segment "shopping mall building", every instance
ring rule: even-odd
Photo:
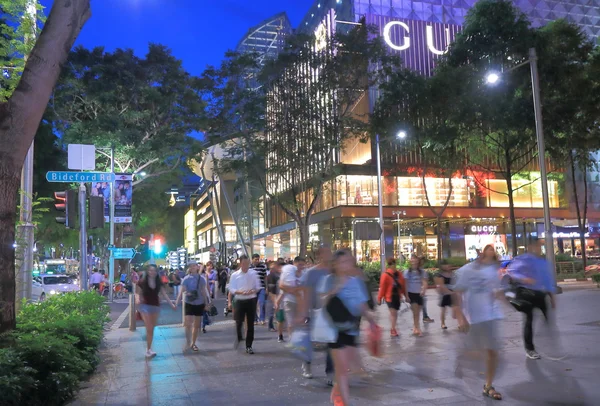
[[[428,205],[422,180],[413,169],[419,166],[419,157],[408,143],[392,143],[382,148],[384,234],[387,253],[407,255],[412,252],[436,259],[439,249],[446,256],[474,258],[477,250],[488,244],[493,244],[500,255],[511,255],[512,238],[516,238],[518,247],[524,247],[529,239],[543,236],[541,183],[514,179],[515,194],[517,229],[515,237],[510,233],[507,188],[505,180],[489,178],[482,187],[469,176],[452,179],[452,193],[440,227],[442,245],[438,246],[435,216]],[[475,2],[471,0],[436,1],[380,0],[316,0],[297,29],[306,32],[319,32],[350,28],[361,19],[377,27],[390,52],[399,55],[407,66],[425,75],[432,74],[437,59],[446,52],[448,45],[459,31],[468,10]],[[335,248],[347,247],[354,250],[359,261],[379,260],[380,242],[376,225],[378,216],[378,199],[375,153],[374,145],[356,140],[338,152],[339,174],[326,184],[316,212],[312,217],[309,233],[312,248],[323,242]],[[235,180],[231,179],[215,187],[215,191],[229,190],[231,202],[224,217],[230,224],[224,224],[229,247],[240,246],[242,242],[266,258],[294,256],[299,250],[298,233],[295,224],[272,202],[263,198],[257,209],[247,209],[242,195],[253,192],[235,185]],[[600,37],[600,0],[579,0],[545,1],[522,0],[514,3],[538,26],[561,17],[576,23],[592,38]],[[557,174],[549,183],[551,214],[553,220],[556,251],[574,253],[580,248],[568,177],[558,168],[550,168]],[[586,250],[593,251],[599,248],[600,188],[597,174],[591,174],[590,208]],[[219,239],[217,229],[219,220],[205,224],[204,231],[190,229],[198,221],[189,214],[186,224],[190,238],[211,234],[211,239],[195,245],[194,251],[208,252]],[[449,187],[447,179],[426,177],[425,185],[431,205],[439,208],[445,202]],[[375,88],[364,99],[360,107],[365,112],[372,111],[377,95]],[[539,179],[538,170],[533,164],[529,179]],[[242,42],[255,35],[249,33]]]

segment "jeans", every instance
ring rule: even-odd
[[[173,285],[174,295],[175,300],[176,300],[179,294],[180,290],[180,285]]]
[[[331,354],[331,349],[328,348],[326,352],[326,367],[325,371],[326,375],[330,375],[334,374],[334,366]]]
[[[219,286],[221,291],[222,295],[225,295],[226,291],[226,285],[227,285],[226,281],[221,281]]]
[[[242,328],[244,320],[246,320],[246,325],[247,329],[246,336],[246,348],[252,347],[252,345],[254,338],[254,323],[256,312],[256,299],[247,299],[243,300],[235,300],[235,310],[234,314],[236,325],[237,340],[242,342]]]
[[[546,298],[546,293],[544,292],[523,288],[519,288],[517,291],[517,299],[521,299],[531,303],[532,306],[527,308],[525,312],[525,321],[523,334],[524,336],[524,343],[526,351],[534,351],[535,349],[533,342],[533,312],[535,308],[539,308],[547,321],[548,321]]]
[[[205,310],[203,314],[202,327],[203,329],[207,326],[211,324],[208,312],[206,311]]]
[[[265,289],[261,289],[257,294],[257,299],[258,307],[260,315],[255,316],[255,321],[257,321],[264,322],[266,318],[266,293]]]
[[[275,305],[273,301],[269,298],[267,298],[266,303],[266,315],[268,319],[268,328],[271,329],[275,329],[274,323],[275,309]]]
[[[428,319],[429,317],[427,311],[427,302],[426,295],[424,295],[422,296],[423,300],[423,304],[422,308],[423,314],[423,319]]]

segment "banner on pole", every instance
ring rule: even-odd
[[[114,189],[114,202],[115,206],[114,213],[114,223],[132,223],[132,197],[133,189],[132,174],[115,174]],[[95,183],[92,183],[92,196],[100,196],[104,197],[104,208],[105,222],[109,222],[110,210],[109,204],[111,199],[110,192],[110,184],[107,182],[99,182]]]

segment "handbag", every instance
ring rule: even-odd
[[[338,296],[333,296],[328,302],[325,307],[325,308],[333,323],[336,328],[341,331],[347,331],[352,329],[356,327],[359,319],[351,313]]]
[[[196,290],[190,291],[188,291],[186,296],[189,301],[191,302],[196,301],[199,297],[199,290],[200,280],[201,276],[199,275],[198,274],[198,278]]]
[[[382,357],[382,349],[381,342],[382,334],[380,326],[371,326],[368,331],[367,338],[367,348],[371,356],[376,357]]]
[[[321,343],[335,343],[338,338],[338,332],[325,309],[322,308],[318,309],[313,309],[313,315],[311,333],[311,341]]]
[[[214,317],[218,315],[218,311],[216,307],[212,304],[210,304],[208,312],[211,317]]]
[[[293,355],[301,360],[305,362],[311,361],[312,357],[312,345],[310,333],[309,329],[303,328],[296,328],[292,333],[290,337],[290,343],[289,347]]]

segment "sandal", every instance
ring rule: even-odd
[[[498,392],[497,392],[493,386],[488,386],[484,385],[483,391],[483,395],[493,399],[496,400],[502,400],[502,395]]]
[[[197,352],[199,351],[199,347],[198,349],[197,345],[193,344],[195,345],[192,345],[190,348],[193,350],[191,351]]]

